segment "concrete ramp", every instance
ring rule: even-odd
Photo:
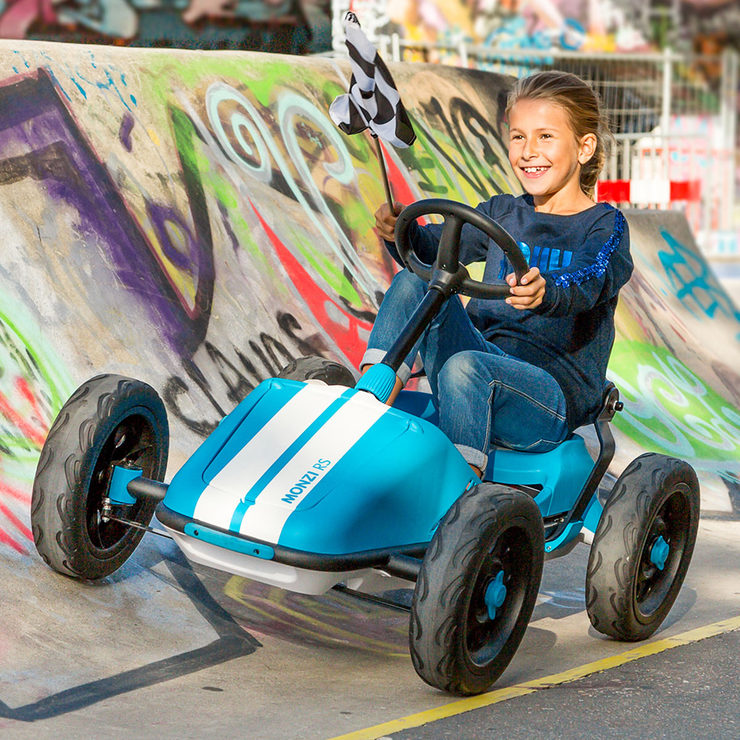
[[[78,584],[49,571],[34,552],[28,506],[37,458],[52,419],[74,388],[94,373],[113,372],[140,378],[156,387],[166,402],[172,433],[171,473],[239,400],[295,357],[316,353],[357,365],[380,299],[396,269],[372,231],[374,210],[384,197],[371,140],[341,135],[327,115],[330,102],[347,87],[348,67],[332,60],[235,53],[182,52],[0,41],[0,549],[4,601],[0,648],[0,714],[13,724],[61,716],[109,698],[249,654],[286,631],[294,643],[369,645],[366,654],[405,655],[403,624],[385,636],[353,623],[343,602],[288,598],[226,578],[204,587],[213,574],[197,577],[168,542],[149,536],[131,561],[104,584]],[[649,448],[688,459],[702,477],[705,513],[737,518],[740,447],[739,314],[700,257],[683,218],[654,213],[629,213],[637,271],[618,308],[619,332],[610,372],[627,404],[617,424],[619,453],[612,473]],[[442,197],[476,203],[491,193],[517,190],[500,132],[505,79],[479,72],[409,65],[393,69],[419,139],[410,150],[386,152],[396,199]],[[302,654],[296,647],[279,652],[278,665],[294,672]],[[382,680],[388,663],[378,663],[363,680]],[[415,687],[413,672],[404,656],[403,675]],[[269,672],[273,653],[256,664]],[[582,590],[559,600],[582,602]],[[334,614],[328,623],[311,609]],[[234,618],[237,603],[248,610]]]
[[[609,376],[617,385],[625,402],[625,411],[617,416],[615,425],[619,433],[615,469],[620,469],[645,449],[686,459],[697,469],[702,485],[703,511],[738,518],[740,508],[740,313],[698,250],[683,215],[653,211],[631,211],[628,215],[636,272],[622,293],[617,315],[617,336],[609,367]]]

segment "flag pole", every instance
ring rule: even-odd
[[[370,132],[374,141],[381,172],[384,187],[387,201],[392,213],[395,213],[395,207],[392,193],[386,169],[384,157],[379,137],[374,133]]]

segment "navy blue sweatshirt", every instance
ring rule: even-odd
[[[564,216],[535,211],[532,196],[497,195],[475,208],[500,223],[519,244],[531,268],[537,266],[545,279],[546,287],[543,303],[532,310],[515,309],[501,300],[471,299],[467,306],[468,315],[483,336],[509,354],[543,369],[552,375],[563,390],[567,403],[567,422],[571,430],[593,420],[599,411],[606,379],[606,369],[614,338],[614,313],[620,288],[628,281],[633,267],[629,249],[629,232],[623,213],[606,204],[598,204],[578,214]],[[502,278],[513,271],[501,249],[481,231],[467,224],[462,230],[460,258],[465,265],[486,260],[484,282]],[[442,226],[435,224],[419,227],[414,222],[409,233],[414,250],[423,261],[431,264],[434,260]],[[394,244],[386,243],[393,256],[399,261]]]

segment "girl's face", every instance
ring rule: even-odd
[[[527,192],[535,197],[535,204],[541,204],[554,198],[558,202],[566,204],[570,198],[575,202],[584,197],[579,185],[581,166],[593,156],[596,146],[596,136],[589,133],[579,141],[572,128],[566,111],[557,104],[542,99],[521,99],[515,103],[509,112],[509,160],[518,178]]]

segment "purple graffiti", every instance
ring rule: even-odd
[[[130,112],[126,112],[123,116],[119,130],[119,140],[126,151],[131,152],[132,148],[131,133],[134,127],[134,120],[133,116]]]
[[[81,132],[46,71],[42,70],[0,88],[0,184],[8,184],[27,178],[41,182],[51,198],[72,207],[77,214],[76,229],[87,244],[99,246],[110,258],[120,282],[138,296],[170,347],[184,356],[191,356],[206,334],[213,289],[213,260],[211,235],[204,195],[198,178],[183,168],[183,179],[190,203],[195,232],[183,227],[185,219],[169,210],[166,219],[176,223],[188,243],[184,251],[181,244],[172,244],[163,216],[158,219],[162,252],[177,258],[170,264],[165,264],[126,205],[108,171],[96,155],[90,143]],[[174,287],[170,271],[183,271],[196,287],[194,300],[183,295]],[[155,204],[149,204],[149,213],[159,212]]]

